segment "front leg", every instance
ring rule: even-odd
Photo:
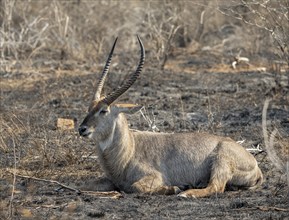
[[[112,183],[112,181],[105,176],[101,176],[103,177],[92,177],[83,181],[82,185],[79,188],[84,191],[103,191],[101,192],[113,191],[117,190],[116,186]]]
[[[164,183],[160,175],[149,175],[142,178],[133,184],[132,187],[133,192],[137,192],[142,193],[151,194],[168,195],[177,194],[181,191],[180,190],[177,186],[168,186],[164,185]]]

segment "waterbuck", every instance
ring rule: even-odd
[[[103,97],[101,95],[102,88],[108,72],[112,56],[117,40],[116,38],[99,81],[96,88],[94,97],[90,105],[88,113],[79,128],[79,134],[84,137],[93,138],[95,141],[98,154],[101,165],[105,173],[106,179],[116,190],[120,190],[128,193],[135,192],[155,194],[177,194],[183,197],[203,197],[218,193],[224,192],[226,186],[230,186],[247,189],[254,188],[262,183],[263,177],[255,159],[249,152],[233,140],[229,138],[212,135],[205,133],[160,133],[130,130],[125,115],[134,113],[140,110],[142,106],[129,104],[125,105],[117,104],[113,104],[117,99],[131,87],[141,73],[144,64],[145,56],[145,52],[144,47],[139,37],[137,36],[141,51],[140,60],[136,71],[129,76],[127,81],[120,87],[107,96]]]

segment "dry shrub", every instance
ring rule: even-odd
[[[24,1],[17,2],[14,0],[3,0],[1,3],[1,12],[0,21],[2,24],[0,34],[2,52],[1,56],[3,60],[17,59],[16,60],[43,58],[42,59],[64,60],[69,58],[94,60],[90,55],[102,52],[103,45],[107,43],[104,39],[108,39],[111,44],[111,38],[117,35],[122,35],[126,36],[138,33],[138,25],[141,21],[139,14],[139,8],[133,6],[137,3],[132,2],[128,5],[113,1],[65,1],[61,2],[57,1],[34,1],[30,2]]]
[[[99,55],[108,51],[113,40],[117,35],[126,40],[120,42],[116,53],[125,53],[129,51],[139,49],[134,35],[139,34],[144,40],[147,51],[151,54],[150,58],[163,65],[169,57],[174,55],[173,48],[187,48],[194,47],[193,52],[200,49],[235,55],[241,50],[252,53],[258,52],[262,45],[264,35],[253,28],[244,28],[244,24],[236,19],[229,19],[217,10],[222,4],[232,9],[238,8],[241,3],[237,7],[235,1],[220,1],[218,6],[215,1],[207,0],[202,2],[165,0],[151,1],[115,1],[111,0],[105,1],[84,1],[79,0],[67,1],[27,1],[1,0],[0,26],[0,40],[2,67],[13,60],[20,62],[28,61],[32,64],[53,61],[61,62],[68,59],[84,62],[94,63]],[[253,46],[249,43],[257,40],[257,46]],[[285,27],[281,31],[286,38]]]
[[[288,15],[289,11],[289,2],[286,0],[273,0],[269,1],[257,0],[250,0],[246,1],[244,0],[238,1],[232,0],[231,2],[232,4],[228,6],[221,5],[220,10],[221,12],[234,18],[242,21],[246,24],[261,31],[265,33],[269,33],[274,42],[276,46],[277,50],[274,51],[280,55],[278,56],[289,64],[289,19]],[[268,50],[268,46],[263,49]]]
[[[49,41],[55,41],[51,37],[55,30],[59,31],[60,27],[58,26],[63,26],[63,21],[57,12],[57,7],[54,3],[42,2],[35,2],[32,4],[25,1],[16,2],[15,0],[3,0],[1,3],[1,15],[0,20],[2,24],[1,27],[1,48],[2,46],[1,55],[2,59],[8,60],[13,59],[19,60],[32,58],[39,54],[39,50],[48,48]],[[59,39],[55,43],[59,44]],[[58,32],[57,36],[61,36]]]

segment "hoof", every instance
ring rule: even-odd
[[[176,196],[179,197],[187,198],[187,196],[188,195],[184,194],[181,193]]]
[[[184,193],[180,193],[176,196],[180,197],[187,198],[197,198],[193,195],[188,195],[187,193],[183,192]]]

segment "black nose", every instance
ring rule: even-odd
[[[80,135],[83,136],[87,130],[87,127],[85,126],[80,126],[78,130]]]

